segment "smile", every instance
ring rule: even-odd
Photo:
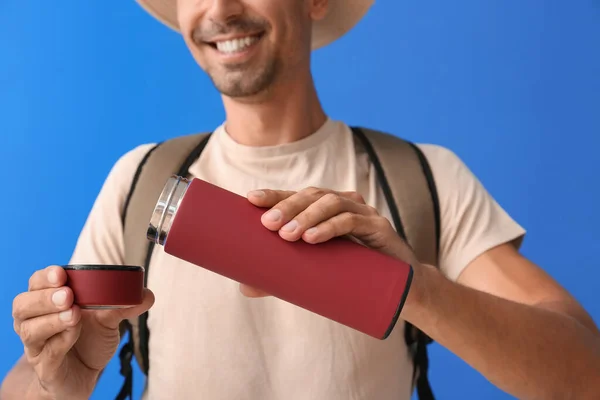
[[[217,50],[223,53],[229,54],[233,53],[240,52],[251,46],[261,38],[257,36],[247,36],[247,37],[232,39],[233,40],[219,41],[215,43]]]
[[[255,44],[260,40],[263,34],[262,33],[257,35],[248,35],[248,36],[210,42],[210,45],[221,53],[227,55],[231,55],[244,52],[248,50]]]

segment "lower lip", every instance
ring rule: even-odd
[[[74,293],[74,303],[83,309],[112,309],[133,307],[142,303],[144,284],[144,268],[136,266],[104,265],[68,265],[63,267],[67,274],[67,285]]]
[[[230,62],[234,62],[238,63],[244,61],[250,57],[254,52],[260,42],[263,38],[260,38],[254,42],[249,46],[245,48],[241,51],[230,53],[225,53],[220,51],[216,48],[211,46],[215,52],[219,55],[219,57],[225,61]]]

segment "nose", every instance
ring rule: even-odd
[[[243,13],[243,4],[238,0],[209,0],[209,4],[206,16],[211,20],[218,23],[225,23],[231,20],[236,18]]]

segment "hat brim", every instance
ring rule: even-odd
[[[325,46],[340,38],[353,28],[364,16],[373,4],[375,0],[329,0],[329,8],[327,16],[323,19],[315,23],[313,27],[312,48],[314,50]],[[177,0],[136,0],[141,7],[158,20],[175,31],[179,32],[177,13]]]

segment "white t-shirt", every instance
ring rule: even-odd
[[[399,321],[388,339],[380,341],[275,298],[248,299],[241,295],[237,283],[206,270],[176,259],[157,248],[153,257],[148,277],[148,286],[156,294],[156,302],[149,314],[150,341],[149,346],[150,367],[146,399],[275,400],[409,400],[411,395],[412,363],[405,344],[403,322]],[[269,147],[248,147],[235,142],[221,125],[214,133],[199,159],[189,168],[192,175],[244,196],[248,191],[259,188],[297,190],[311,186],[358,192],[383,215],[390,218],[385,199],[376,182],[374,169],[364,158],[357,158],[351,130],[346,124],[329,119],[317,132],[297,142]],[[419,144],[428,160],[437,185],[441,216],[440,269],[450,280],[455,280],[470,261],[491,247],[520,238],[526,233],[495,201],[458,157],[449,150],[440,146]],[[78,241],[71,263],[124,263],[124,242],[120,216],[137,165],[153,144],[145,144],[124,155],[112,169],[95,203]]]

